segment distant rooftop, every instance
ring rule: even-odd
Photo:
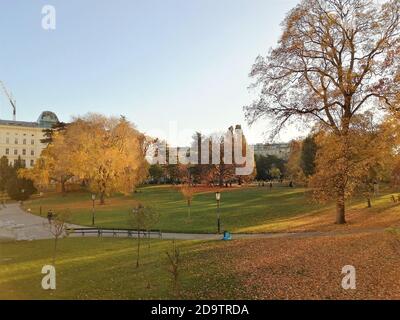
[[[0,125],[14,126],[36,128],[34,127],[41,128],[51,128],[53,124],[55,124],[59,122],[58,118],[53,112],[49,111],[45,111],[43,112],[42,112],[37,121],[38,122],[15,121],[11,120],[0,120]]]

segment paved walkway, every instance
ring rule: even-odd
[[[0,240],[5,239],[18,240],[26,240],[49,239],[53,237],[49,229],[48,221],[47,219],[26,212],[20,208],[19,204],[16,203],[12,204],[8,204],[5,208],[0,205]],[[71,227],[77,227],[79,226],[69,225]]]
[[[27,213],[20,208],[18,204],[8,204],[5,209],[0,206],[0,238],[12,239],[19,240],[25,240],[46,239],[52,236],[46,224],[48,220],[28,213]]]
[[[0,240],[4,239],[25,240],[47,239],[54,238],[49,230],[47,219],[28,213],[21,209],[18,204],[8,204],[6,208],[0,208]],[[241,234],[232,234],[232,239],[257,239],[280,238],[301,238],[316,237],[339,236],[351,234],[356,234],[370,232],[384,232],[385,228],[372,228],[368,229],[353,229],[340,231],[320,232],[277,233]],[[162,233],[162,239],[191,240],[220,240],[223,235],[213,234],[201,234],[179,233]],[[84,227],[73,225],[68,226],[72,228],[84,228]],[[74,237],[83,237],[78,233],[70,235]],[[85,235],[85,237],[97,237],[96,233],[91,235]],[[150,237],[159,239],[159,235],[153,235]],[[103,237],[111,237],[114,235],[110,234],[108,235],[103,235]],[[133,237],[137,236],[133,233]]]

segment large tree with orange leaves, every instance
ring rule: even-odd
[[[283,23],[284,30],[278,45],[265,58],[258,57],[250,74],[257,79],[254,86],[261,86],[260,98],[245,108],[248,121],[252,123],[262,117],[271,117],[276,125],[272,131],[276,132],[294,121],[305,121],[309,124],[320,123],[335,136],[333,141],[338,143],[336,159],[335,188],[331,189],[332,195],[336,200],[336,223],[341,224],[345,223],[345,201],[348,178],[350,155],[347,144],[351,139],[353,118],[368,110],[375,110],[379,106],[386,109],[396,109],[395,104],[396,96],[400,90],[400,72],[398,67],[400,62],[400,2],[396,0],[387,1],[383,3],[370,0],[303,0],[288,15]]]
[[[90,114],[86,116],[78,118],[68,126],[65,136],[65,141],[70,147],[67,151],[73,160],[70,163],[70,170],[74,176],[87,180],[92,191],[99,194],[101,203],[104,203],[105,196],[115,192],[131,192],[137,184],[142,182],[148,176],[148,164],[145,159],[146,145],[146,137],[133,127],[134,126],[123,117],[119,118],[108,118],[98,114]]]

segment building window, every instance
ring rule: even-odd
[[[34,156],[35,154],[34,150],[31,150],[31,156]]]
[[[6,144],[9,144],[9,137],[7,137],[6,140]]]
[[[31,145],[34,145],[34,140],[32,138],[31,143]]]
[[[22,153],[25,157],[26,153],[26,149],[23,149],[22,152]]]
[[[18,155],[18,150],[16,149],[14,149],[14,155]]]
[[[8,154],[9,156],[9,148],[6,148],[6,152],[5,150],[7,156]]]
[[[33,167],[34,165],[34,160],[30,160],[30,166]]]
[[[23,144],[26,145],[26,139],[23,139]]]
[[[18,140],[19,139],[15,138],[15,144],[18,144]]]

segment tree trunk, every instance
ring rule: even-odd
[[[345,213],[345,203],[346,181],[348,180],[349,164],[349,138],[348,134],[350,122],[350,116],[345,115],[342,121],[342,135],[340,138],[343,145],[341,146],[339,162],[338,169],[338,179],[336,182],[337,193],[336,208],[336,224],[343,225],[341,224],[346,224]],[[350,102],[347,102],[346,106],[349,106],[346,110],[346,114],[348,109],[350,110]]]
[[[372,207],[371,200],[370,198],[367,198],[367,204],[368,208],[371,208]]]
[[[57,247],[58,237],[55,237],[54,247],[53,256],[53,266],[55,266],[56,260]]]
[[[345,205],[344,196],[339,196],[336,203],[336,224],[344,224],[346,223],[345,216]]]
[[[104,205],[105,203],[105,195],[104,191],[100,193],[100,205]]]
[[[63,179],[61,179],[61,188],[62,196],[66,196],[66,181]]]

